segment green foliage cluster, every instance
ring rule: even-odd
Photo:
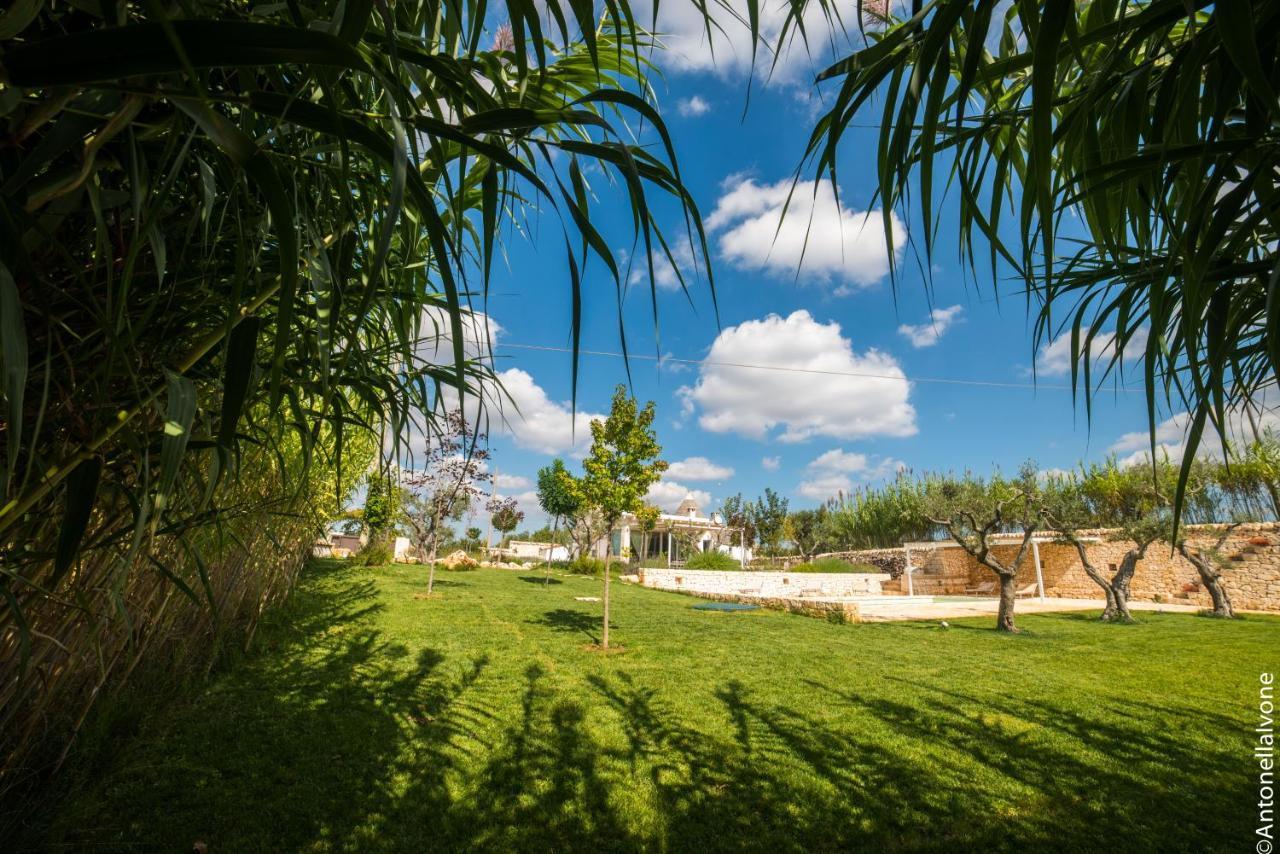
[[[725,571],[741,570],[739,562],[726,553],[714,550],[696,552],[685,561],[685,566],[690,569]]]
[[[586,555],[581,555],[562,565],[564,570],[575,575],[584,575],[596,577],[603,577],[605,573],[605,565],[603,561]]]
[[[439,2],[167,3],[23,2],[0,18],[0,444],[0,686],[50,684],[27,667],[74,668],[86,694],[99,695],[101,661],[128,672],[137,655],[109,653],[115,643],[68,643],[72,624],[156,625],[151,609],[169,609],[170,593],[201,603],[256,601],[257,557],[238,590],[219,591],[210,564],[225,550],[244,549],[239,523],[279,540],[279,568],[291,568],[301,547],[294,528],[317,507],[316,486],[336,489],[367,469],[366,439],[387,439],[386,456],[399,460],[412,433],[436,431],[443,395],[488,400],[493,371],[464,348],[472,294],[482,294],[503,228],[538,209],[558,212],[571,258],[566,288],[581,298],[581,267],[593,253],[622,286],[619,263],[594,225],[585,167],[598,164],[632,213],[633,240],[672,260],[649,204],[668,195],[696,251],[706,256],[699,217],[678,177],[667,132],[644,81],[650,44],[623,4],[578,4],[548,17],[515,0],[493,6]],[[2,701],[1,732],[49,730]],[[132,599],[120,593],[157,578],[170,587]],[[637,120],[665,144],[649,146],[630,137]],[[425,357],[424,339],[441,343],[443,358]],[[497,42],[488,27],[505,19],[511,23]],[[581,327],[576,314],[566,329],[576,346]]]
[[[897,547],[904,541],[930,538],[934,527],[925,516],[923,503],[925,482],[908,472],[900,472],[894,480],[878,488],[866,487],[845,495],[841,494],[827,503],[824,524],[824,541],[831,551]]]
[[[583,463],[584,473],[581,483],[581,494],[586,503],[601,514],[606,532],[624,513],[639,510],[649,488],[669,465],[658,457],[661,452],[653,425],[656,414],[655,404],[650,400],[642,409],[628,393],[625,386],[619,385],[615,390],[608,418],[593,420],[590,425],[593,440],[590,451]]]
[[[870,564],[860,562],[856,563],[833,557],[825,557],[791,567],[789,571],[798,572],[827,573],[881,573],[881,569]]]
[[[1124,360],[1137,349],[1147,401],[1153,444],[1160,405],[1188,411],[1186,449],[1170,500],[1177,519],[1205,433],[1225,432],[1238,412],[1261,403],[1280,377],[1280,346],[1275,271],[1280,229],[1280,194],[1272,191],[1280,160],[1274,137],[1280,114],[1274,57],[1280,5],[1270,0],[1223,3],[1012,2],[1006,6],[965,0],[913,4],[910,19],[877,22],[870,43],[829,66],[818,78],[837,88],[810,139],[806,155],[833,184],[849,124],[870,119],[858,107],[874,105],[878,119],[878,197],[888,211],[910,201],[923,218],[922,243],[926,258],[937,248],[939,199],[949,193],[960,212],[950,223],[965,262],[980,278],[1009,279],[1036,313],[1034,348],[1066,334],[1072,357],[1072,383],[1088,405],[1110,380],[1123,379]],[[810,4],[793,5],[789,21],[797,25]],[[830,19],[839,15],[836,3],[817,0]]]

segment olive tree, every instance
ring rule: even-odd
[[[828,512],[827,505],[821,505],[817,508],[794,511],[788,515],[786,522],[785,536],[795,547],[803,560],[810,560],[829,543]]]
[[[652,400],[641,409],[623,386],[619,385],[615,391],[609,417],[591,421],[592,445],[584,464],[585,475],[581,482],[586,504],[598,512],[606,538],[623,513],[637,511],[651,486],[669,465],[658,457],[661,451],[652,425],[657,412]],[[610,539],[606,545],[604,578],[602,648],[609,648],[610,568],[612,544]]]
[[[1018,631],[1014,621],[1017,576],[1031,551],[1032,538],[1043,526],[1046,511],[1034,464],[1025,464],[1016,478],[1006,479],[999,476],[986,480],[967,474],[962,477],[937,477],[927,483],[924,499],[924,509],[931,522],[940,527],[968,554],[995,574],[999,583],[999,602],[996,627],[999,631],[1014,633]],[[1016,551],[1011,559],[998,558],[992,551],[995,535],[1010,533],[1021,534]]]
[[[789,501],[770,488],[766,488],[763,495],[754,503],[751,513],[752,521],[762,546],[772,555],[776,556],[785,534],[788,515]]]
[[[1112,459],[1084,468],[1075,476],[1051,478],[1046,485],[1050,522],[1062,541],[1073,546],[1085,572],[1104,591],[1105,603],[1101,621],[1127,623],[1134,622],[1128,606],[1130,586],[1138,564],[1152,545],[1167,534],[1171,519],[1158,481],[1152,479],[1151,470],[1141,466],[1122,467]],[[1131,543],[1109,578],[1093,561],[1081,530],[1096,527],[1116,528],[1107,534],[1111,540]],[[1156,470],[1170,475],[1173,471],[1166,463]]]

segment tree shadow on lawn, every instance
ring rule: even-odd
[[[186,850],[198,839],[214,850],[597,851],[686,850],[830,851],[1201,850],[1225,847],[1231,832],[1249,835],[1247,754],[1232,760],[1233,742],[1207,753],[1150,724],[1157,710],[1098,705],[1064,709],[1040,700],[946,689],[890,676],[871,690],[855,670],[839,689],[819,681],[673,683],[658,670],[589,669],[581,679],[541,664],[471,651],[451,656],[384,637],[367,618],[379,610],[374,590],[354,577],[349,584],[306,584],[279,648],[220,678],[184,708],[159,716],[139,744],[124,750],[110,772],[86,780],[38,848]],[[600,619],[583,611],[556,608],[535,622],[557,631],[590,633]],[[1165,715],[1197,714],[1177,706],[1158,710]],[[1228,721],[1202,720],[1215,733]]]
[[[547,611],[540,618],[529,620],[529,624],[543,626],[557,632],[580,633],[587,637],[592,643],[599,643],[598,633],[601,627],[601,616],[569,608],[561,608]],[[617,628],[611,620],[610,628]]]
[[[1106,842],[1114,850],[1216,850],[1229,847],[1231,834],[1241,846],[1250,839],[1250,780],[1235,743],[1189,744],[1182,734],[1166,730],[1158,723],[1163,717],[1195,722],[1216,731],[1235,721],[1176,703],[1161,707],[1110,698],[1094,707],[1108,716],[1086,714],[1063,703],[1024,698],[1009,690],[996,696],[972,694],[889,676],[913,696],[910,702],[831,688],[813,680],[803,680],[841,704],[872,713],[878,721],[914,743],[946,746],[947,754],[963,756],[964,763],[952,764],[957,779],[962,779],[971,761],[1035,794],[1032,799],[992,805],[992,815],[1014,809],[1020,826],[1040,828],[1032,847],[1056,847],[1055,840],[1069,850],[1088,850]],[[930,764],[945,769],[949,761],[941,757]],[[985,791],[976,783],[969,788],[970,795]]]
[[[522,582],[547,586],[564,584],[562,580],[553,578],[549,579],[544,576],[521,576],[517,578]]]
[[[299,589],[288,607],[291,623],[265,645],[268,651],[222,677],[179,706],[160,710],[136,743],[119,748],[103,774],[77,775],[74,763],[67,781],[71,806],[55,815],[50,827],[33,830],[29,847],[74,850],[190,850],[197,840],[221,851],[299,850],[358,842],[374,815],[390,811],[395,805],[394,775],[412,770],[422,786],[437,789],[439,802],[447,800],[443,777],[453,762],[445,753],[454,739],[467,738],[482,725],[488,712],[466,700],[490,664],[484,655],[449,661],[437,650],[423,647],[415,654],[402,643],[388,641],[367,619],[383,610],[374,585],[351,574],[347,583],[330,588],[315,576]],[[81,756],[75,764],[102,770],[105,763]]]

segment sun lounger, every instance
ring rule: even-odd
[[[969,587],[964,590],[967,595],[987,595],[995,592],[995,582],[983,582]]]
[[[1016,591],[1015,597],[1019,598],[1028,597],[1036,594],[1037,590],[1037,583],[1032,583]]]

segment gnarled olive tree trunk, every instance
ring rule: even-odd
[[[1107,622],[1117,622],[1130,623],[1134,621],[1128,605],[1130,594],[1130,584],[1136,570],[1137,562],[1141,560],[1152,541],[1139,542],[1125,554],[1112,578],[1108,579],[1090,560],[1085,545],[1073,536],[1068,535],[1067,539],[1074,545],[1086,574],[1103,589],[1106,601],[1101,620]]]
[[[1212,616],[1230,619],[1235,616],[1233,607],[1226,589],[1221,580],[1220,559],[1217,553],[1229,532],[1223,534],[1216,545],[1209,549],[1194,548],[1188,545],[1184,538],[1177,543],[1177,551],[1194,566],[1203,584],[1211,597],[1213,605]]]
[[[1016,634],[1019,630],[1014,623],[1014,615],[1016,599],[1017,583],[1016,572],[1010,572],[1006,570],[996,570],[999,581],[999,605],[997,617],[997,630]]]
[[[971,515],[965,513],[972,535],[966,535],[952,519],[930,519],[933,523],[946,529],[954,541],[981,565],[986,567],[996,574],[999,582],[999,599],[996,628],[999,632],[1019,633],[1014,620],[1018,573],[1027,556],[1032,553],[1031,543],[1042,517],[1022,521],[1022,539],[1014,558],[1007,563],[999,559],[991,553],[990,536],[999,529],[1003,522],[1003,501],[984,525],[979,525]]]

